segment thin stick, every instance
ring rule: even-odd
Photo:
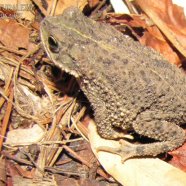
[[[10,94],[9,89],[12,79],[13,73],[13,68],[11,68],[10,75],[5,86],[5,90],[4,93],[6,97],[9,96],[9,92]],[[0,99],[0,108],[1,108],[5,101],[5,99],[6,98],[2,97]]]
[[[52,4],[51,5],[50,9],[48,9],[48,13],[51,17],[52,16],[56,13],[55,12],[57,4],[57,1],[59,0],[53,0]]]
[[[85,160],[75,152],[69,147],[65,145],[64,144],[63,148],[73,155],[73,156],[81,162],[88,167],[91,167],[90,163]]]
[[[48,13],[47,12],[43,7],[40,1],[36,0],[32,0],[38,7],[44,16],[48,16]]]
[[[7,107],[4,118],[3,119],[2,127],[1,132],[1,136],[5,136],[5,134],[8,126],[11,110],[12,112],[12,108],[13,104],[12,106],[13,98],[14,94],[13,89],[14,88],[10,87],[10,94],[9,98],[11,101],[12,102],[7,102]],[[1,151],[3,143],[4,138],[2,137],[0,137],[0,151]]]
[[[13,53],[17,54],[18,55],[22,55],[20,56],[26,55],[26,52],[16,50],[2,46],[0,46],[0,49]]]

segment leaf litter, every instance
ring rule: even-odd
[[[39,45],[39,22],[32,19],[21,18],[9,19],[0,19],[0,82],[1,130],[1,137],[0,143],[1,153],[8,163],[4,164],[4,159],[1,160],[1,176],[7,168],[9,172],[9,182],[14,184],[24,182],[30,184],[27,178],[32,179],[39,184],[53,185],[57,183],[74,184],[103,185],[112,180],[99,166],[98,162],[91,151],[89,145],[81,136],[87,137],[86,123],[90,120],[86,114],[85,107],[81,105],[77,99],[69,95],[77,94],[77,85],[74,79],[52,66],[52,62],[48,59]],[[134,4],[130,3],[131,7],[137,10],[141,8],[141,14],[117,14],[106,12],[112,10],[111,5],[105,1],[93,0],[95,1],[77,1],[82,10],[87,5],[91,11],[91,16],[103,22],[107,22],[113,25],[122,32],[131,36],[143,44],[152,47],[164,55],[170,62],[180,66],[184,66],[185,49],[185,27],[186,23],[184,14],[182,8],[175,5],[169,0],[148,1],[143,1],[137,0],[138,7]],[[62,13],[58,11],[63,4],[64,9],[75,4],[73,1],[57,1],[62,5],[53,4],[48,0],[43,1],[47,6],[37,0],[33,0],[32,4],[35,8],[34,16],[40,20],[46,15],[54,15]],[[173,157],[170,163],[175,165],[185,171],[185,160],[178,156],[184,152],[184,148],[174,152],[170,153]],[[3,9],[3,12],[8,15],[9,10]],[[5,183],[5,175],[1,182]],[[102,178],[106,182],[99,182]],[[110,185],[118,185],[115,183],[110,183]],[[4,4],[10,3],[7,0]]]

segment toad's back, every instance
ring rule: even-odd
[[[185,123],[186,119],[185,115],[186,99],[183,95],[186,95],[186,79],[184,73],[174,65],[167,62],[156,52],[135,42],[131,39],[125,37],[119,32],[112,27],[105,24],[95,22],[85,17],[77,9],[71,8],[62,15],[55,17],[50,17],[44,20],[42,24],[41,34],[44,45],[47,52],[55,64],[76,77],[81,79],[81,87],[87,97],[91,103],[95,112],[95,117],[98,127],[98,131],[102,137],[112,139],[119,136],[118,127],[122,129],[134,129],[137,133],[162,141],[171,141],[167,150],[173,149],[184,141],[185,137],[183,130],[175,125]],[[172,131],[179,133],[181,140],[177,140],[177,145],[172,145],[173,138],[168,133]],[[160,153],[160,151],[166,151],[161,149],[156,152],[151,152],[152,155]],[[166,133],[166,137],[161,136]]]

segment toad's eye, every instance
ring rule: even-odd
[[[57,41],[53,36],[49,36],[48,40],[49,48],[51,52],[58,53],[59,51],[59,46]]]

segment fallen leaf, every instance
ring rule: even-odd
[[[78,180],[75,178],[67,178],[63,176],[59,175],[56,174],[55,177],[55,179],[57,183],[57,185],[61,185],[70,186],[74,185],[77,186],[107,186],[108,184],[106,183],[95,180],[93,180],[82,178],[79,180]],[[109,184],[110,185],[112,186],[112,184]],[[115,185],[114,183],[113,185]]]
[[[6,169],[7,167],[9,174],[9,176],[14,177],[18,176],[19,175],[25,178],[29,178],[29,179],[33,178],[33,171],[28,170],[27,171],[26,166],[21,166],[18,164],[11,162],[11,160],[9,160],[8,162],[7,160],[7,165]],[[15,156],[16,158],[16,155]]]
[[[34,173],[33,175],[33,171],[28,170],[24,170],[27,168],[22,166],[22,168],[20,165],[16,164],[14,165],[16,169],[17,169],[20,175],[25,178],[33,179]]]
[[[115,14],[115,13],[113,14],[111,13],[107,15],[107,22],[111,23],[112,24],[126,24],[132,27],[139,27],[146,28],[147,26],[147,24],[144,19],[140,18],[142,17],[141,15],[137,15],[123,14]]]
[[[31,128],[25,129],[18,129],[12,130],[7,133],[6,144],[13,145],[32,143],[35,143],[39,141],[43,137],[44,133],[43,129],[37,125],[35,125]]]
[[[48,186],[52,186],[56,185],[56,183],[53,179],[49,177],[46,179],[37,179],[34,184],[34,181],[32,179],[28,179],[21,176],[14,176],[13,178],[12,176],[13,184],[11,185],[19,186],[17,185],[22,186],[37,186],[41,185]]]
[[[183,146],[171,152],[168,153],[173,156],[173,157],[169,163],[175,166],[176,167],[177,167],[182,170],[186,172],[186,142]]]
[[[0,42],[5,46],[9,48],[15,49],[16,50],[23,49],[27,49],[27,48],[29,44],[29,29],[23,26],[16,22],[16,20],[11,19],[7,20],[3,19],[0,19]]]
[[[6,181],[6,168],[5,159],[1,158],[0,163],[0,184],[1,186],[5,185]]]
[[[79,7],[82,11],[83,9],[87,4],[89,2],[86,0],[58,0],[56,5],[54,7],[53,2],[55,1],[51,0],[45,0],[46,3],[44,4],[47,4],[47,11],[49,14],[50,15],[52,14],[50,13],[54,11],[54,15],[57,15],[62,14],[65,9],[69,7],[74,6]]]
[[[183,55],[186,57],[186,19],[182,8],[174,4],[173,4],[171,0],[155,0],[157,1],[149,0],[137,0],[135,1],[141,8],[151,19],[158,27],[164,34],[178,51]]]
[[[137,15],[133,14],[135,15],[130,15],[132,19],[129,21],[129,25],[132,27],[141,27],[145,29],[152,25],[152,23],[149,23],[149,19],[145,16],[147,15],[141,14],[142,15]]]

